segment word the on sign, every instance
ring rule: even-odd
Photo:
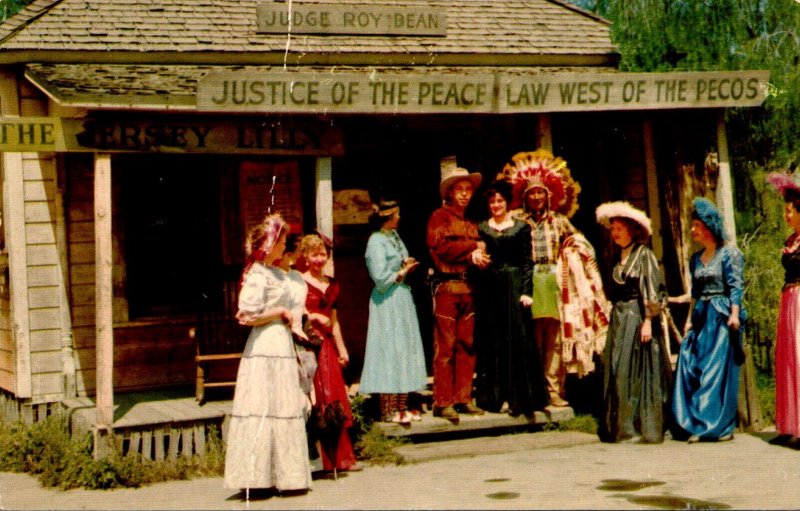
[[[0,151],[34,152],[39,151],[55,151],[63,148],[63,140],[60,120],[51,118],[17,118],[5,117],[0,119]]]

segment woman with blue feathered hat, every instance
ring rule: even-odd
[[[673,411],[676,425],[680,428],[677,433],[686,433],[689,444],[701,441],[724,441],[732,439],[736,421],[739,378],[739,366],[743,361],[740,330],[745,316],[742,308],[744,259],[740,249],[725,244],[726,237],[720,213],[711,202],[703,198],[694,198],[691,231],[693,240],[704,247],[690,257],[692,303],[679,353],[674,392]]]

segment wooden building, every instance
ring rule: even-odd
[[[650,212],[655,226],[654,248],[663,259],[675,295],[683,291],[684,278],[674,234],[682,229],[664,203],[685,204],[678,195],[685,171],[700,174],[708,154],[717,152],[719,177],[710,182],[732,228],[731,184],[721,111],[728,107],[760,105],[764,98],[767,72],[638,74],[619,72],[607,21],[558,0],[296,0],[292,2],[255,0],[36,0],[0,27],[0,148],[2,152],[2,250],[0,282],[0,383],[7,413],[35,421],[70,399],[95,399],[98,431],[120,425],[113,412],[114,396],[125,392],[193,386],[195,377],[193,329],[201,296],[208,307],[223,307],[223,284],[239,277],[244,230],[271,208],[283,211],[297,231],[319,230],[335,240],[335,272],[345,282],[340,314],[353,357],[351,380],[357,377],[366,329],[366,306],[371,286],[363,262],[369,199],[389,193],[404,203],[401,233],[415,256],[425,259],[424,224],[438,202],[439,159],[456,154],[459,164],[493,178],[514,153],[544,147],[565,159],[583,190],[574,223],[600,248],[606,243],[593,219],[594,206],[606,200],[627,199]],[[422,330],[431,330],[424,288],[416,288]]]

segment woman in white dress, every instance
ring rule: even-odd
[[[306,287],[301,274],[295,271],[284,272],[277,265],[283,255],[289,226],[278,214],[269,216],[249,233],[247,246],[248,258],[243,274],[237,317],[242,324],[253,326],[240,362],[227,441],[225,472],[225,487],[233,489],[274,488],[278,491],[305,491],[311,486],[311,475],[305,423],[311,405],[301,387],[298,375],[298,358],[292,332],[302,335],[301,321],[306,297]]]

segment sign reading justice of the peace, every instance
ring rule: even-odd
[[[210,73],[198,82],[197,106],[199,110],[326,113],[499,113],[732,107],[759,106],[766,96],[769,71],[654,73],[545,74],[529,75],[504,73],[480,74],[304,73],[243,71]]]
[[[275,73],[235,73],[209,73],[198,84],[197,108],[205,110],[292,112],[407,113],[470,112],[491,112],[493,108],[494,76],[490,74],[460,75],[433,75],[328,73],[324,74],[283,72]]]
[[[377,4],[349,5],[322,4],[306,5],[289,2],[283,3],[265,3],[257,5],[257,33],[268,33],[340,34],[442,36],[446,35],[447,23],[446,9],[426,6],[404,7]]]

